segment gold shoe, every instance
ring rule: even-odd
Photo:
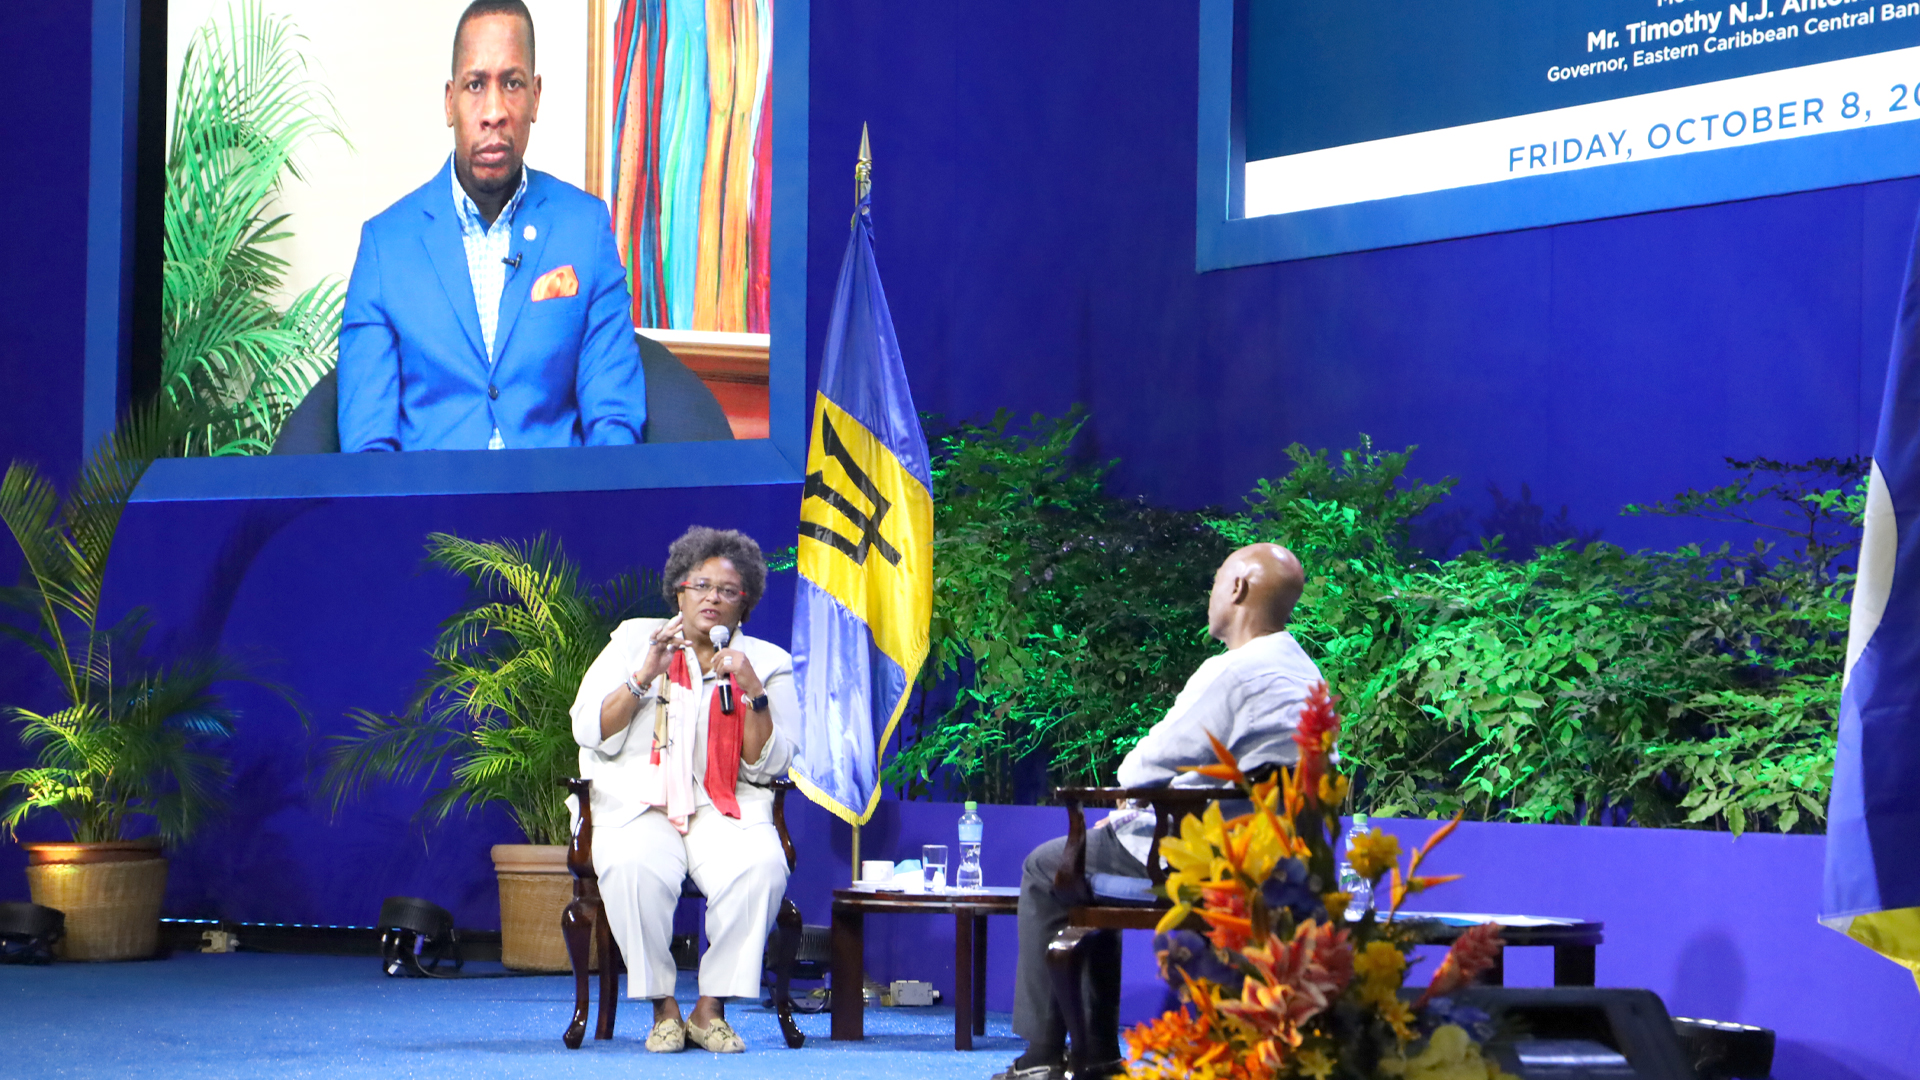
[[[645,1046],[648,1051],[658,1053],[671,1053],[680,1052],[685,1048],[687,1027],[680,1019],[665,1019],[656,1024],[645,1040]]]
[[[723,1018],[717,1018],[705,1029],[689,1022],[686,1026],[686,1034],[691,1041],[709,1051],[717,1053],[739,1053],[745,1050],[745,1043]]]

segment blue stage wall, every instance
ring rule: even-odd
[[[16,210],[9,217],[5,272],[0,277],[0,462],[27,456],[66,469],[77,459],[83,371],[81,361],[84,310],[90,25],[84,6],[32,4],[0,7],[0,39],[15,44],[23,84],[35,87],[13,113],[10,135],[16,151],[9,187]],[[18,559],[8,544],[0,563],[10,577]]]
[[[1866,451],[1920,186],[1912,180],[1197,276],[1192,269],[1197,45],[1192,3],[911,5],[815,0],[808,336],[817,343],[844,241],[860,122],[873,123],[879,253],[919,405],[953,420],[1090,405],[1089,457],[1123,459],[1115,481],[1124,492],[1183,507],[1236,500],[1258,477],[1279,471],[1288,442],[1337,448],[1367,430],[1384,446],[1420,442],[1419,471],[1461,476],[1466,500],[1529,483],[1536,499],[1633,546],[1693,539],[1684,524],[1618,520],[1617,506],[1715,482],[1724,454],[1792,458]],[[482,538],[553,532],[598,576],[657,559],[690,520],[743,528],[780,547],[793,535],[798,490],[771,487],[625,493],[141,505],[129,512],[108,591],[113,607],[151,606],[164,648],[220,643],[297,691],[312,719],[306,731],[269,697],[246,691],[234,815],[177,855],[171,912],[286,921],[365,922],[387,893],[435,895],[475,926],[495,918],[486,846],[513,836],[497,814],[419,835],[408,823],[418,796],[388,791],[328,818],[311,793],[314,741],[344,729],[347,708],[399,708],[458,589],[420,564],[424,534],[437,528]],[[1814,1077],[1910,1076],[1914,1048],[1886,1041],[1909,1029],[1913,990],[1900,971],[1811,926],[1820,841],[1593,831],[1559,846],[1593,858],[1563,871],[1573,893],[1551,894],[1534,863],[1477,871],[1495,892],[1468,906],[1522,907],[1593,896],[1612,878],[1634,885],[1594,912],[1623,929],[1601,961],[1603,980],[1643,983],[1779,1026]],[[86,5],[0,5],[0,39],[15,44],[31,92],[15,103],[11,268],[0,293],[0,452],[71,473],[79,454],[88,23]],[[1682,876],[1695,845],[1797,852],[1754,863],[1777,892],[1724,888],[1724,875]],[[1691,929],[1662,938],[1666,968],[1613,966],[1660,903],[1674,904]],[[20,649],[0,643],[0,702],[47,705],[49,687]],[[846,831],[810,807],[795,814],[810,848],[844,849]],[[750,628],[782,641],[792,584],[780,581]],[[797,886],[816,920],[837,870],[812,861]],[[0,900],[25,896],[18,849],[0,845]],[[1740,910],[1723,944],[1706,937],[1704,906],[1725,899]],[[951,822],[951,808],[885,803],[887,820]],[[1846,979],[1772,966],[1784,956],[1818,957]],[[996,824],[995,860],[1019,859],[1018,830]],[[1802,1018],[1763,1010],[1804,988]],[[12,740],[0,738],[0,768],[21,760]]]

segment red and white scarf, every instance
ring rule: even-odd
[[[685,834],[697,805],[694,784],[694,751],[698,733],[700,701],[707,698],[706,765],[702,784],[711,803],[729,818],[741,818],[735,790],[742,757],[744,711],[738,686],[731,674],[724,677],[733,687],[734,712],[723,712],[720,693],[706,694],[704,684],[693,675],[698,669],[697,656],[690,645],[674,651],[664,681],[664,698],[657,699],[650,757],[653,770],[642,779],[641,800],[663,811],[679,833]]]

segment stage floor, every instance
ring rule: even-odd
[[[953,1051],[951,1009],[868,1009],[865,1042],[831,1043],[825,1013],[796,1018],[809,1040],[800,1051],[786,1049],[772,1011],[745,1002],[729,1005],[729,1019],[750,1046],[744,1055],[715,1055],[694,1048],[677,1055],[649,1055],[642,1045],[651,1008],[623,1000],[616,1039],[567,1051],[559,1040],[572,1007],[572,980],[564,976],[451,981],[385,978],[375,957],[180,954],[166,960],[140,963],[0,966],[0,1075],[11,1077],[191,1077],[218,1080],[415,1076],[512,1078],[661,1077],[817,1078],[911,1076],[918,1080],[987,1080],[1025,1045],[1011,1035],[1006,1014],[991,1014],[973,1052]],[[697,993],[691,975],[683,972],[678,995],[686,1009]],[[500,971],[492,964],[468,966],[473,971]]]

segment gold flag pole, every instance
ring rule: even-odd
[[[857,221],[859,205],[867,199],[871,188],[872,160],[868,125],[863,122],[861,142],[855,171],[856,189],[856,206],[855,217]]]

